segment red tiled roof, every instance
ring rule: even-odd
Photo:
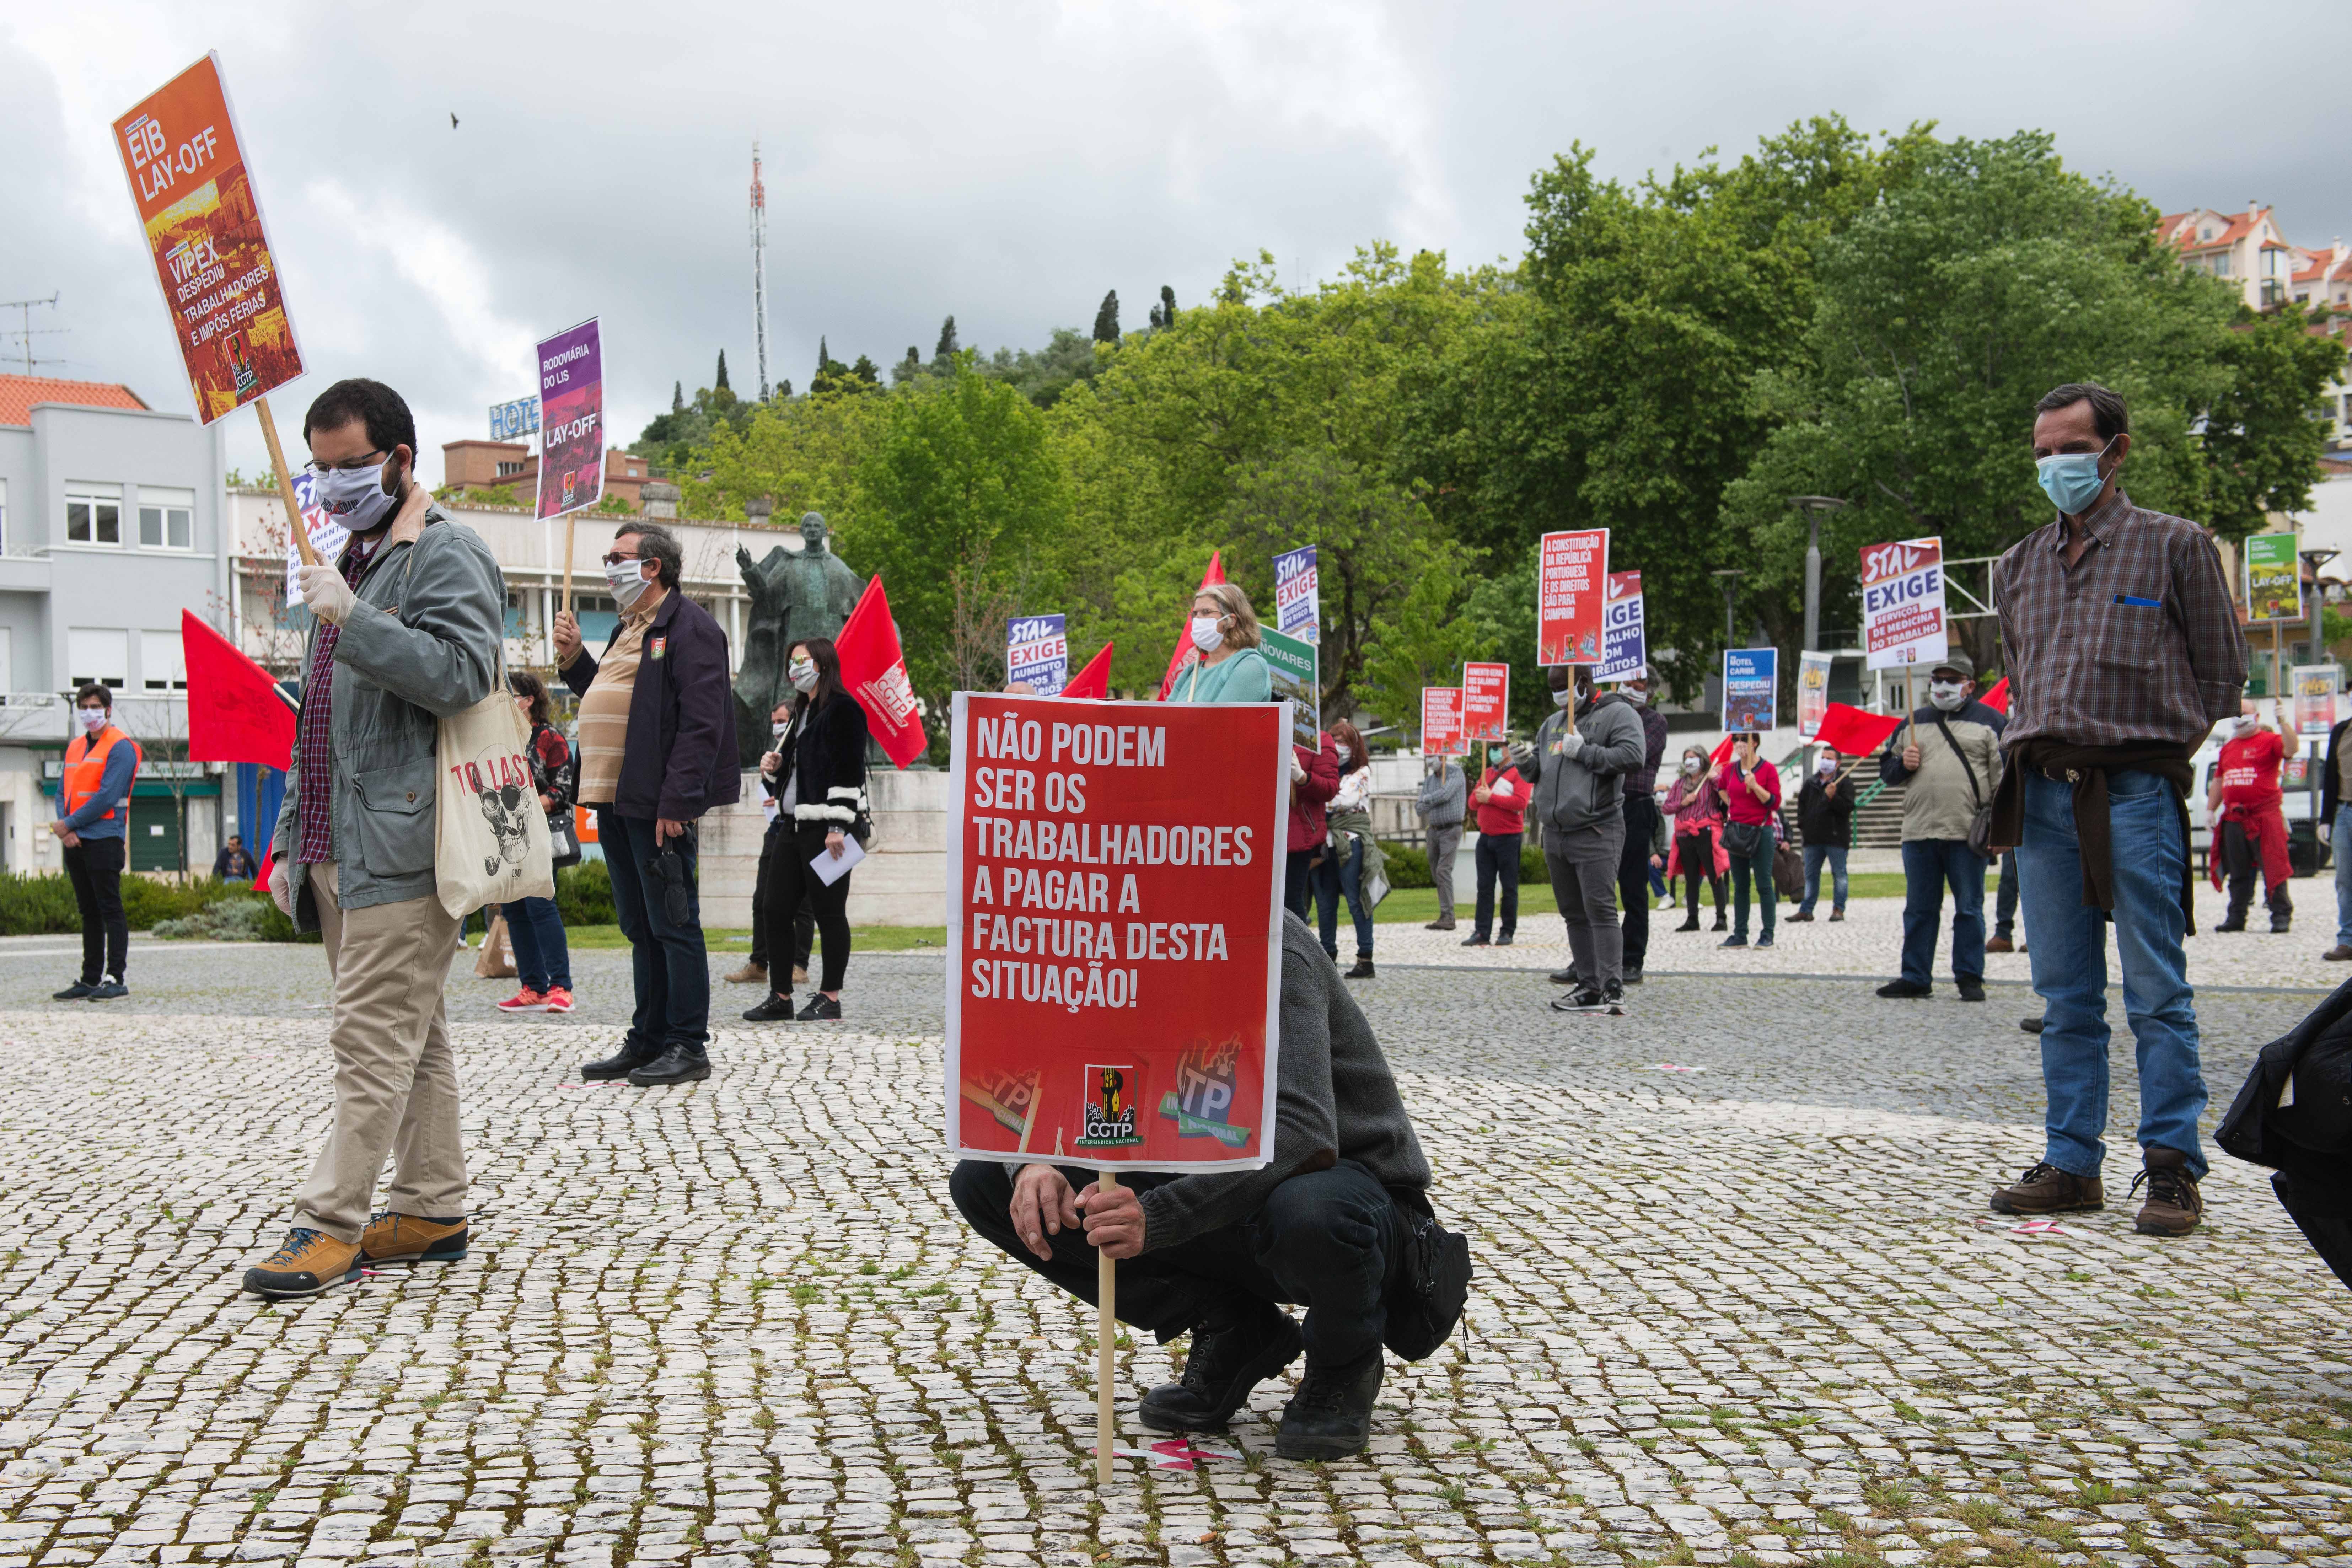
[[[0,425],[29,426],[31,406],[44,402],[144,411],[149,406],[125,385],[33,376],[0,374]]]

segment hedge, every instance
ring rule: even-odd
[[[593,925],[612,925],[616,923],[608,868],[603,859],[590,859],[572,867],[560,868],[556,874],[556,905],[566,928]]]
[[[80,917],[69,880],[64,875],[0,875],[0,935],[79,933]],[[121,889],[128,924],[131,930],[148,931],[160,921],[188,918],[221,899],[252,895],[249,883],[217,881],[206,876],[181,884],[132,874],[122,879]]]
[[[1383,839],[1381,846],[1391,887],[1400,889],[1426,889],[1433,886],[1424,847]],[[1522,885],[1549,886],[1549,870],[1539,848],[1523,839],[1520,854]],[[1469,846],[1465,843],[1455,860],[1454,878],[1457,890],[1475,886],[1475,868],[1471,860]]]

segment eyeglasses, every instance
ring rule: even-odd
[[[644,558],[635,554],[625,554],[617,552],[607,552],[602,559],[602,563],[608,568],[622,564],[636,563]]]
[[[391,454],[380,450],[334,463],[322,463],[315,459],[304,465],[303,471],[314,477],[335,471],[355,472],[378,465]]]

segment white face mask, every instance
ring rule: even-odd
[[[630,560],[605,567],[605,574],[617,605],[624,613],[627,612],[643,595],[648,584],[643,574],[644,563],[640,560]]]
[[[1338,762],[1344,765],[1351,760],[1351,749],[1344,745],[1335,745],[1335,751]]]
[[[1224,639],[1223,635],[1219,628],[1219,617],[1212,616],[1196,616],[1190,621],[1190,635],[1196,648],[1204,653],[1214,652],[1221,647]]]
[[[334,468],[313,474],[313,498],[332,520],[357,535],[371,532],[383,524],[398,499],[384,490],[383,469],[379,467],[352,470]]]
[[[1566,708],[1573,694],[1572,689],[1565,689],[1551,692],[1551,700],[1556,708]]]
[[[788,678],[796,689],[805,694],[813,691],[818,683],[818,672],[812,660],[801,659],[793,661],[788,668]]]
[[[1931,682],[1929,691],[1930,702],[1940,710],[1949,712],[1958,710],[1966,701],[1966,687],[1964,683],[1939,682]]]
[[[102,707],[94,709],[86,707],[76,709],[76,718],[86,733],[94,734],[105,727],[110,721],[110,715],[108,710]]]
[[[2259,722],[2255,715],[2241,715],[2233,721],[2233,731],[2236,738],[2245,738],[2255,732]]]
[[[1685,773],[1696,775],[1701,772],[1705,764],[1702,757],[1687,756],[1683,759],[1682,768]]]
[[[786,734],[791,727],[789,721],[772,721],[772,735],[775,738],[780,739]]]
[[[1816,763],[1816,772],[1824,777],[1835,773],[1838,764],[1834,758],[1823,757]]]

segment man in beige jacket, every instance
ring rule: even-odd
[[[1969,846],[1970,827],[1979,811],[1990,805],[2002,770],[2000,739],[2006,719],[1978,699],[1974,668],[1969,655],[1954,649],[1930,672],[1929,703],[1918,709],[1897,737],[1903,744],[1882,756],[1881,772],[1885,783],[1905,785],[1902,850],[1906,885],[1901,975],[1877,990],[1882,998],[1924,998],[1931,994],[1930,974],[1941,925],[1944,890],[1948,884],[1954,905],[1952,959],[1954,979],[1962,1001],[1982,1002],[1985,943],[1983,904],[1987,859]]]

